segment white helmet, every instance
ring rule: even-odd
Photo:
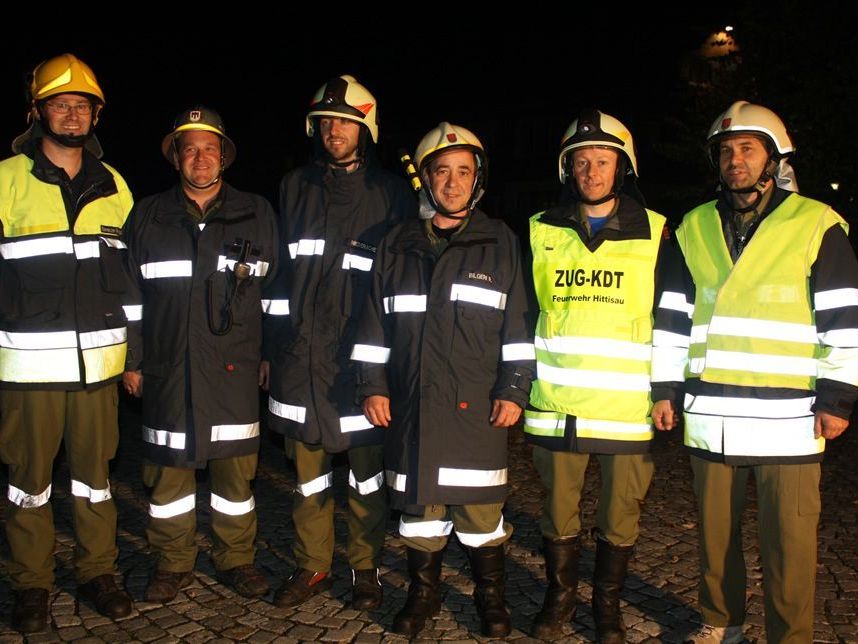
[[[315,128],[314,119],[323,116],[342,118],[353,121],[365,126],[369,132],[374,143],[378,143],[378,128],[377,101],[369,91],[352,76],[348,75],[343,75],[330,80],[317,91],[313,98],[305,120],[306,132],[309,137],[313,136]]]
[[[742,134],[749,134],[759,137],[764,141],[769,152],[769,162],[753,187],[739,190],[730,190],[739,193],[760,192],[770,179],[774,179],[779,187],[786,190],[797,192],[798,188],[794,172],[787,157],[794,152],[795,148],[783,122],[778,115],[768,108],[745,101],[736,101],[714,121],[708,132],[707,143],[711,160],[715,168],[719,168],[719,142],[727,136]],[[723,189],[727,189],[721,177],[719,169],[718,177]],[[745,209],[748,210],[754,207],[755,203]]]
[[[630,170],[634,175],[638,176],[636,156],[632,136],[629,130],[617,119],[600,111],[589,109],[582,111],[578,118],[568,127],[561,140],[561,147],[558,160],[560,181],[564,185],[569,177],[567,157],[576,149],[587,147],[607,147],[619,150],[626,158]]]
[[[709,130],[706,144],[711,147],[718,139],[731,134],[746,133],[762,136],[769,141],[779,156],[789,154],[796,151],[783,122],[773,111],[763,106],[752,104],[746,101],[736,101],[715,120]]]
[[[474,155],[476,166],[476,175],[474,184],[467,208],[469,215],[484,193],[487,179],[487,158],[484,147],[476,135],[466,128],[445,122],[441,122],[438,126],[430,131],[422,138],[415,151],[414,160],[421,178],[425,177],[432,160],[443,153],[456,149],[470,150]],[[441,206],[427,185],[422,192],[426,197],[433,210],[447,216],[453,215]],[[424,187],[427,182],[423,179]]]

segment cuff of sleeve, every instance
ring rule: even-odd
[[[824,412],[843,419],[848,420],[850,419],[850,412],[845,412],[839,407],[818,402],[812,406],[811,411],[815,412]]]
[[[355,403],[360,406],[368,396],[378,395],[390,398],[389,392],[386,387],[375,385],[367,384],[365,385],[360,385],[356,388],[355,397]]]
[[[671,401],[676,407],[683,397],[683,383],[677,382],[664,382],[662,383],[653,383],[651,387],[651,397],[653,402],[665,400]]]
[[[516,404],[523,409],[526,407],[529,399],[529,393],[513,387],[508,387],[501,389],[497,389],[492,392],[491,398],[494,400],[505,400]]]
[[[858,388],[847,384],[827,379],[818,379],[817,384],[817,390],[816,401],[811,411],[823,411],[845,419],[849,419],[858,395]]]

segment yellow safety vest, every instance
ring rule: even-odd
[[[665,217],[647,209],[650,231],[649,239],[606,241],[593,252],[588,249],[574,230],[540,223],[541,212],[530,219],[534,282],[540,310],[535,336],[537,378],[532,387],[530,401],[532,405],[547,412],[526,411],[525,431],[536,436],[563,436],[567,414],[576,417],[576,434],[580,438],[620,441],[647,441],[652,439],[650,385],[653,322],[654,274]]]
[[[735,265],[730,257],[714,200],[688,213],[676,233],[696,289],[686,378],[699,378],[702,382],[751,387],[788,388],[813,391],[822,347],[818,339],[809,280],[825,232],[836,224],[848,229],[845,221],[825,204],[793,194],[764,218]],[[793,401],[738,399],[727,401],[710,396],[686,397],[686,445],[718,453],[754,455],[804,455],[824,451],[824,439],[813,439],[813,419],[808,402]],[[785,406],[795,406],[796,412],[786,413]]]
[[[106,328],[104,323],[88,328],[78,322],[78,310],[102,310],[114,320],[123,320],[121,308],[107,310],[102,289],[100,264],[101,256],[125,247],[118,236],[132,205],[131,195],[120,175],[105,165],[113,176],[118,193],[90,201],[80,212],[71,231],[60,187],[37,179],[32,173],[33,159],[21,154],[0,163],[0,222],[4,231],[0,246],[0,258],[20,281],[19,306],[28,310],[22,319],[20,310],[0,310],[0,381],[18,386],[59,384],[95,384],[120,375],[124,369],[127,331],[125,326]],[[63,291],[75,282],[86,285],[85,292],[76,288],[77,302]]]

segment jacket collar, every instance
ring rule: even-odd
[[[491,219],[480,210],[475,208],[466,227],[458,234],[450,240],[448,248],[464,247],[479,245],[493,245],[498,243],[496,228],[492,224]],[[413,218],[406,223],[392,245],[391,250],[398,253],[415,252],[421,254],[432,255],[430,242],[425,232],[423,220]]]
[[[781,188],[773,184],[771,188],[773,192],[763,211],[759,216],[759,221],[761,221],[785,201],[793,192]],[[728,201],[726,194],[722,192],[718,196],[716,207],[720,217],[724,220],[732,220],[734,212],[732,206]]]
[[[85,173],[85,183],[83,187],[84,193],[92,190],[95,196],[108,196],[118,192],[115,181],[112,174],[97,158],[84,148],[83,151],[81,171]],[[64,169],[53,164],[43,152],[38,139],[27,144],[22,152],[33,160],[33,165],[31,172],[35,178],[45,183],[56,185],[61,185],[68,182],[69,178]]]
[[[589,250],[594,251],[605,241],[615,241],[635,239],[650,239],[652,235],[648,218],[645,208],[639,203],[627,195],[620,193],[618,205],[612,226],[606,226],[590,239],[582,223],[578,220],[576,204],[561,205],[553,207],[543,213],[538,221],[547,225],[570,228],[576,232]]]

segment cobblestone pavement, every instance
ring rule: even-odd
[[[146,520],[146,493],[140,481],[138,420],[127,408],[123,421],[123,438],[112,476],[112,488],[119,510],[119,564],[127,589],[137,601],[131,617],[113,623],[76,599],[72,567],[73,546],[69,514],[68,470],[63,464],[57,468],[53,493],[57,533],[57,581],[51,597],[51,624],[46,631],[29,637],[29,641],[256,642],[383,642],[404,639],[387,632],[406,595],[407,581],[403,547],[397,536],[397,520],[391,516],[381,570],[385,594],[383,609],[369,614],[348,608],[350,576],[344,553],[346,466],[336,468],[338,540],[333,571],[337,579],[332,590],[295,609],[279,609],[264,600],[246,600],[217,583],[209,557],[207,485],[203,476],[198,489],[199,555],[195,583],[166,606],[141,601],[150,567],[144,532]],[[679,642],[700,621],[695,606],[697,575],[697,531],[688,458],[681,452],[679,435],[660,436],[655,448],[656,474],[643,511],[642,530],[622,600],[629,642]],[[858,430],[852,429],[830,446],[823,470],[823,510],[819,533],[819,560],[816,595],[816,641],[858,643]],[[530,463],[530,451],[518,429],[511,432],[511,492],[504,515],[516,526],[508,546],[507,595],[515,628],[509,639],[527,643],[531,618],[538,611],[544,590],[544,575],[537,522],[544,492]],[[259,517],[258,564],[275,587],[293,570],[291,510],[295,471],[285,466],[282,444],[276,437],[265,436],[255,492]],[[473,588],[463,551],[452,543],[445,556],[442,582],[444,608],[421,635],[423,641],[481,641],[472,595]],[[749,573],[747,636],[750,641],[764,642],[760,564],[758,558],[753,487],[749,486],[744,531]],[[593,641],[594,635],[590,606],[593,542],[587,540],[581,561],[580,606],[575,620],[567,627],[565,641]],[[582,503],[584,526],[593,526],[599,475],[598,465],[593,458]],[[22,641],[10,627],[11,593],[7,582],[0,585],[0,642]]]

